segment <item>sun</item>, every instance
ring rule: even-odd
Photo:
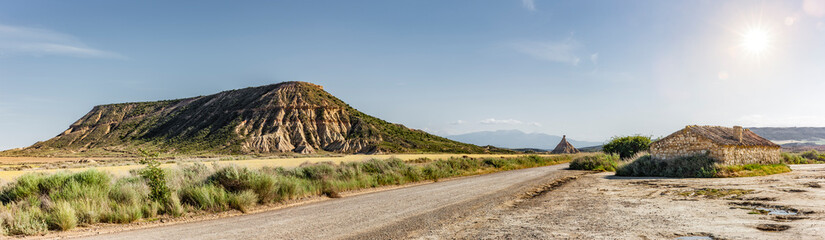
[[[763,55],[769,49],[770,45],[770,35],[768,31],[762,28],[754,27],[749,29],[741,34],[742,39],[741,46],[743,49],[754,55]]]

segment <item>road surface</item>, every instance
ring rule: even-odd
[[[494,208],[514,199],[525,192],[558,179],[584,174],[580,171],[571,171],[563,170],[568,164],[508,171],[463,178],[330,200],[271,211],[205,221],[169,225],[87,237],[84,239],[287,239],[379,239],[416,237],[479,212]]]

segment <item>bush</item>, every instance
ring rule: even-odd
[[[62,172],[51,175],[35,174],[29,174],[22,176],[15,182],[6,186],[0,194],[0,199],[4,203],[9,203],[43,195],[49,196],[52,200],[70,200],[87,197],[97,198],[105,195],[108,190],[111,181],[108,174],[95,170],[89,170],[77,173],[68,173]]]
[[[714,177],[716,174],[715,160],[707,155],[699,155],[674,159],[665,161],[652,158],[649,154],[637,159],[630,163],[620,167],[616,171],[616,175],[621,176],[642,176],[665,177]]]
[[[63,231],[73,228],[77,225],[77,218],[74,210],[68,202],[64,201],[61,201],[56,203],[49,214],[47,218],[48,223],[51,228]]]
[[[816,150],[811,150],[800,154],[801,157],[812,160],[817,161],[821,161],[825,160],[825,155],[821,154]]]
[[[301,192],[302,184],[300,180],[292,177],[280,177],[277,182],[277,196],[278,196],[277,200],[288,200],[293,199],[298,197]]]
[[[160,203],[159,203],[155,201],[149,201],[151,202],[146,202],[142,207],[141,209],[143,217],[151,218],[157,216],[160,211],[161,207]]]
[[[80,224],[94,224],[100,222],[100,217],[105,209],[108,209],[108,202],[103,199],[78,199],[69,202],[75,211],[76,216]]]
[[[610,154],[617,154],[623,159],[627,159],[640,152],[647,151],[651,143],[650,137],[636,135],[636,136],[615,137],[611,139],[608,143],[603,146],[603,152]]]
[[[138,204],[125,204],[114,202],[110,205],[110,211],[107,211],[102,214],[101,219],[102,222],[111,223],[130,223],[135,221],[143,217],[143,210],[142,205]]]
[[[717,175],[719,177],[741,177],[760,176],[776,174],[781,173],[790,172],[791,170],[787,165],[783,164],[745,164],[747,165],[720,166]]]
[[[184,210],[179,197],[177,196],[179,195],[174,192],[170,195],[169,201],[165,203],[164,203],[162,208],[164,213],[175,217],[180,216],[183,214]]]
[[[808,159],[796,154],[792,154],[783,152],[781,155],[782,159],[782,163],[789,164],[808,164],[809,160],[810,159]]]
[[[786,153],[781,153],[782,159],[782,163],[789,164],[821,164],[825,163],[825,154],[821,154],[815,150],[812,150],[798,154]]]
[[[227,209],[228,205],[228,197],[227,192],[222,188],[209,183],[201,186],[193,186],[187,187],[181,190],[180,193],[181,203],[187,204],[200,210],[211,211],[223,211]]]
[[[115,184],[110,190],[108,194],[109,199],[115,202],[129,204],[138,204],[143,203],[145,199],[149,194],[149,190],[147,186],[141,182],[133,181],[129,178],[119,179]]]
[[[166,179],[164,171],[159,167],[160,163],[156,160],[147,158],[141,161],[142,164],[146,164],[146,168],[141,171],[141,176],[146,179],[148,185],[150,190],[149,198],[155,201],[162,203],[168,203],[171,192],[166,184]]]
[[[615,171],[618,166],[620,160],[618,156],[613,154],[609,155],[605,154],[601,154],[597,155],[585,156],[574,159],[570,164],[570,169],[577,170],[607,171]]]
[[[263,203],[269,203],[277,197],[277,188],[274,176],[264,174],[244,168],[239,168],[234,166],[230,166],[221,169],[208,178],[208,181],[218,185],[231,192],[238,193],[248,190],[252,190],[258,198],[256,201]]]
[[[254,206],[258,200],[258,196],[254,192],[250,190],[246,190],[239,193],[231,194],[229,198],[229,206],[234,209],[238,210],[244,213],[246,213],[250,207]]]
[[[714,159],[706,155],[698,155],[670,160],[657,160],[647,155],[637,159],[630,163],[620,167],[616,170],[616,175],[621,176],[641,176],[664,177],[695,177],[699,178],[722,177],[738,177],[761,176],[786,172],[790,172],[790,168],[784,164],[757,164],[735,165],[722,165],[716,164]]]
[[[48,225],[45,220],[45,216],[40,208],[28,208],[30,209],[25,209],[14,212],[14,218],[12,223],[6,226],[8,231],[8,235],[33,235],[46,233],[48,230]]]

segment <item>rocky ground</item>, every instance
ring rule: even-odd
[[[509,201],[493,209],[481,212],[438,229],[431,229],[425,234],[409,237],[424,239],[660,239],[670,239],[693,236],[710,237],[705,239],[825,239],[825,188],[825,165],[795,165],[791,173],[770,176],[745,178],[701,179],[624,178],[614,177],[609,173],[586,175],[532,198]]]

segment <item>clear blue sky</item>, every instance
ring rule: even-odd
[[[435,1],[157,1],[24,1],[0,1],[0,149],[26,146],[57,135],[94,106],[101,104],[181,98],[215,93],[224,90],[296,80],[316,83],[356,108],[383,119],[443,135],[486,130],[511,129],[568,136],[578,140],[602,141],[612,136],[629,134],[664,135],[690,124],[765,126],[825,126],[825,21],[825,0],[775,1]]]

